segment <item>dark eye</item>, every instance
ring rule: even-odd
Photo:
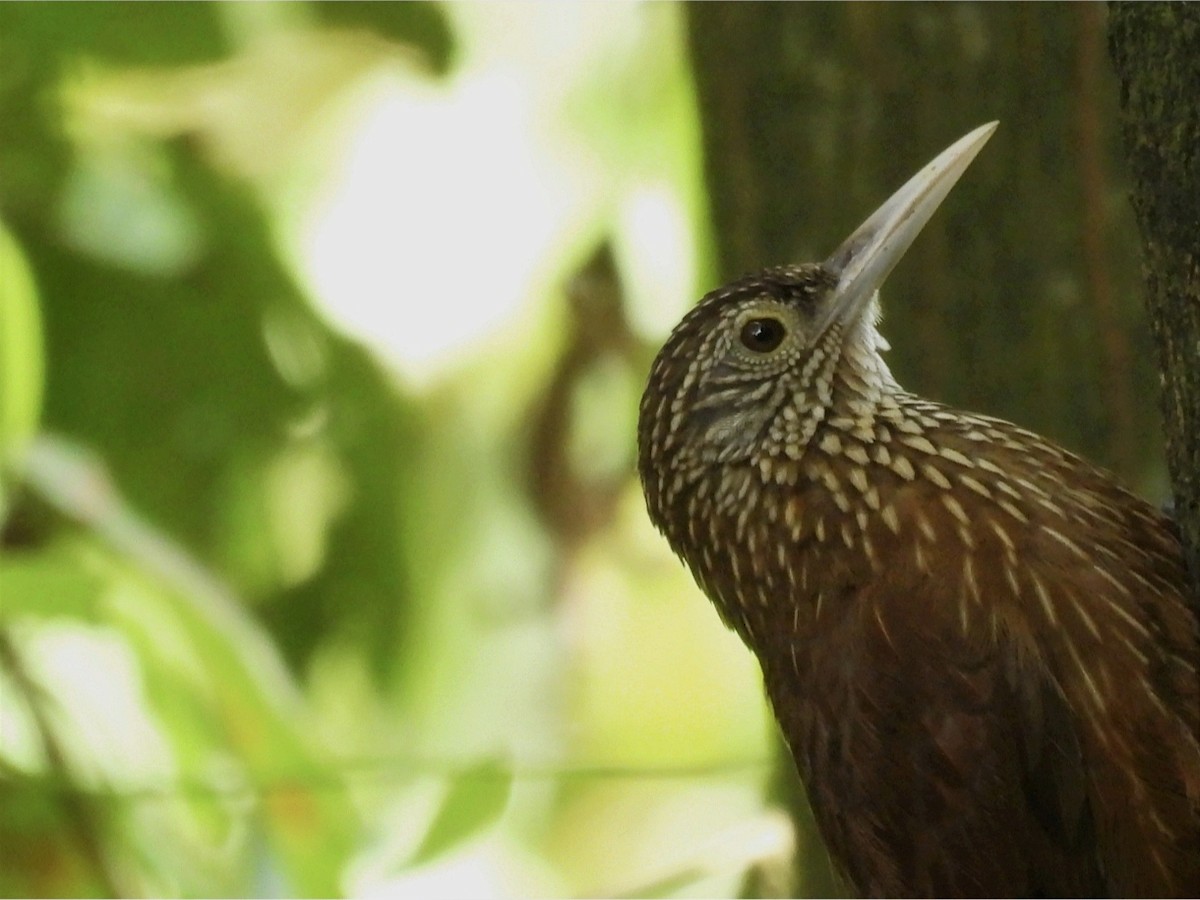
[[[766,317],[753,319],[747,322],[741,329],[740,338],[743,345],[749,350],[760,353],[767,353],[772,351],[780,345],[786,335],[786,329],[782,322],[775,318]]]

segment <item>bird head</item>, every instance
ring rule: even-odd
[[[641,405],[639,421],[639,467],[652,508],[674,482],[715,465],[756,461],[764,456],[799,459],[823,421],[837,414],[863,415],[887,392],[899,390],[881,355],[888,347],[877,329],[879,314],[878,289],[996,128],[995,122],[976,128],[942,152],[878,208],[823,262],[772,268],[741,279],[708,294],[679,323],[656,358]]]

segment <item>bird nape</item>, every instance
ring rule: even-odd
[[[898,191],[824,262],[767,269],[709,293],[675,328],[653,364],[639,415],[639,471],[650,515],[727,623],[758,657],[769,699],[807,790],[824,842],[851,888],[862,895],[1119,896],[1200,896],[1200,650],[1179,538],[1172,523],[1101,470],[1035,434],[995,418],[955,410],[903,391],[883,361],[877,289],[996,127],[992,122],[957,141]]]

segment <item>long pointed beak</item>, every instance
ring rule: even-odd
[[[868,306],[873,296],[997,127],[998,122],[992,122],[975,129],[947,148],[898,190],[863,223],[824,263],[824,267],[839,278],[817,333],[822,333],[835,322],[854,323]]]

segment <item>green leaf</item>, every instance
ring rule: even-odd
[[[423,863],[463,842],[484,829],[500,817],[507,805],[513,780],[511,769],[500,761],[489,760],[464,772],[455,779],[443,803],[418,849],[411,860],[412,865]]]
[[[10,233],[0,223],[0,521],[4,517],[5,502],[5,467],[36,430],[40,417],[42,399],[44,366],[39,311],[34,283],[23,255]]]
[[[11,47],[21,52],[20,61],[25,62],[29,57],[81,55],[96,57],[127,65],[160,65],[205,62],[221,58],[227,50],[219,5],[206,3],[81,3],[77,4],[6,4],[0,11],[0,33],[12,39]]]
[[[329,26],[351,28],[366,28],[390,40],[421,49],[435,74],[445,74],[453,63],[455,50],[455,39],[448,19],[440,4],[427,2],[382,3],[353,0],[319,0],[313,5],[320,23]]]
[[[68,616],[89,619],[94,618],[98,600],[105,586],[105,580],[81,561],[58,549],[34,554],[14,554],[0,555],[0,622],[21,616]]]

